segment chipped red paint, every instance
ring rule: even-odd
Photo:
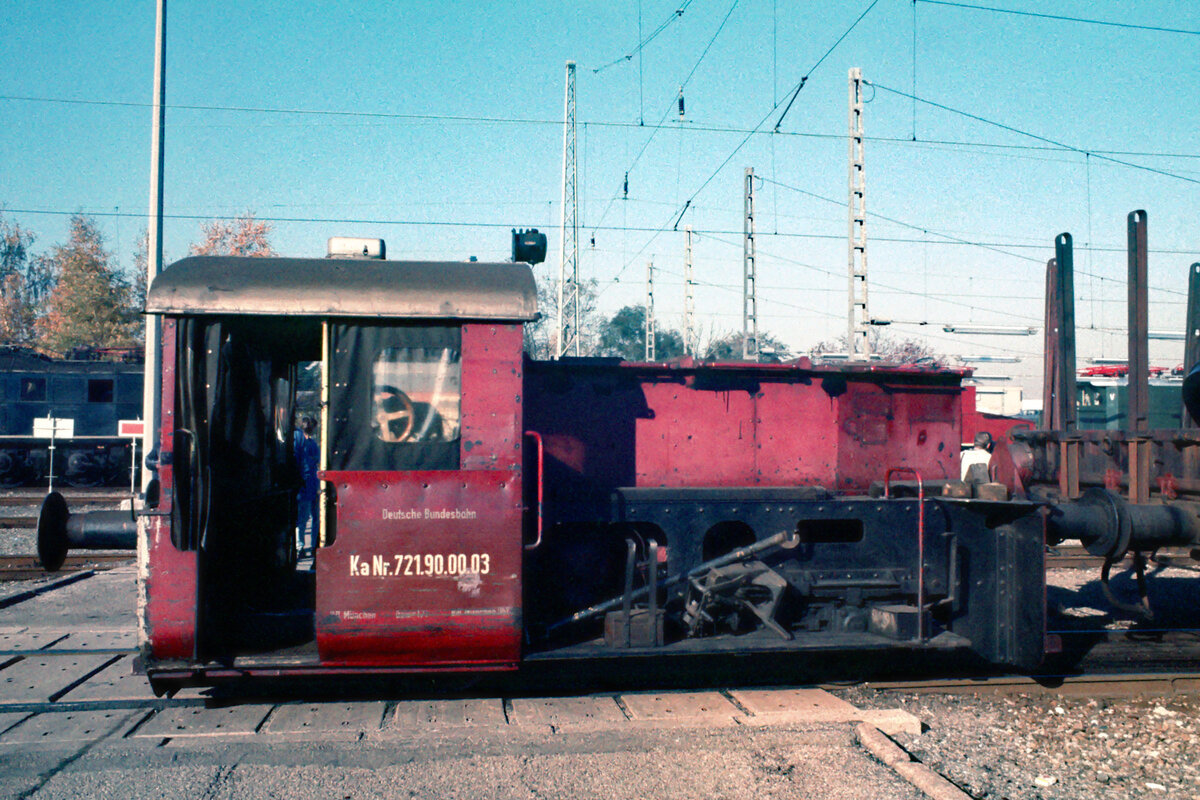
[[[608,364],[537,363],[530,368],[526,383],[527,427],[544,435],[548,461],[589,486],[690,487],[820,485],[842,492],[863,493],[892,466],[913,466],[932,479],[957,477],[962,423],[962,372],[883,368],[815,368],[805,361],[787,365],[699,364],[687,361],[668,364]]]
[[[333,665],[440,665],[494,663],[515,664],[519,657],[521,626],[521,485],[511,472],[475,470],[448,472],[325,472],[324,480],[335,489],[337,500],[336,540],[317,554],[316,634],[321,663]]]
[[[462,327],[462,408],[460,466],[463,470],[488,469],[519,471],[522,463],[523,373],[522,353],[523,331],[521,325],[467,324]]]
[[[931,386],[904,380],[889,381],[885,383],[849,383],[845,394],[839,398],[839,445],[836,489],[845,492],[862,492],[893,467],[908,467],[918,470],[926,480],[947,479],[957,480],[960,474],[961,404],[962,395],[959,386]]]
[[[183,552],[172,543],[171,525],[174,490],[172,461],[175,432],[175,365],[177,325],[174,319],[166,319],[162,327],[161,425],[158,446],[161,455],[158,473],[161,491],[159,504],[149,519],[147,548],[148,564],[144,574],[146,601],[144,611],[149,650],[155,660],[192,660],[195,649],[197,582],[196,552]]]

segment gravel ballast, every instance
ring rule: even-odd
[[[892,737],[913,756],[973,796],[982,800],[1089,800],[1132,797],[1200,798],[1200,764],[1196,763],[1200,742],[1200,697],[1191,694],[1141,698],[1084,698],[1025,694],[1005,696],[909,694],[859,687],[838,692],[844,699],[861,707],[898,707],[919,717],[927,728],[918,736],[899,734]]]

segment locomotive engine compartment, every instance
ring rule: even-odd
[[[859,366],[815,367],[806,360],[780,365],[703,363],[687,359],[666,364],[630,364],[591,358],[526,364],[526,425],[545,442],[545,537],[526,559],[527,640],[536,657],[593,657],[618,652],[820,649],[840,650],[906,648],[967,651],[988,663],[1035,665],[1042,654],[1042,524],[1032,503],[958,501],[939,494],[947,484],[957,485],[962,391],[959,372]],[[892,497],[867,496],[897,466]],[[915,494],[914,476],[930,483],[926,497],[897,498],[897,490]],[[641,644],[628,630],[642,621]],[[755,552],[772,537],[779,542]],[[658,584],[651,603],[650,579]]]
[[[939,492],[957,481],[963,425],[963,372],[868,365],[709,363],[687,359],[641,365],[597,358],[533,362],[523,354],[523,323],[535,317],[533,276],[526,265],[193,257],[169,267],[151,287],[147,308],[164,316],[157,504],[142,511],[142,656],[156,688],[256,675],[512,669],[526,660],[795,650],[882,653],[892,650],[964,653],[983,663],[1034,667],[1044,652],[1043,519],[1028,502],[955,499]],[[299,375],[319,366],[320,510],[312,565],[295,556],[298,477],[294,444]],[[882,480],[888,496],[869,496]]]

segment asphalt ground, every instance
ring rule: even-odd
[[[145,679],[132,670],[136,634],[134,567],[97,572],[61,585],[53,581],[17,582],[0,587],[0,602],[25,597],[0,609],[0,796],[20,798],[172,798],[176,797],[413,798],[788,798],[926,798],[913,782],[915,765],[880,732],[919,734],[920,721],[896,710],[862,710],[815,688],[738,688],[537,696],[453,695],[388,693],[336,700],[290,696],[284,701],[239,698],[210,690],[186,689],[169,700],[154,697]],[[924,784],[935,797],[955,797],[950,785]]]

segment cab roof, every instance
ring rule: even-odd
[[[155,278],[147,294],[146,312],[162,314],[291,315],[412,319],[452,319],[526,322],[537,318],[536,289],[531,268],[525,263],[416,262],[367,259],[273,258],[218,256],[192,256],[173,263]]]

